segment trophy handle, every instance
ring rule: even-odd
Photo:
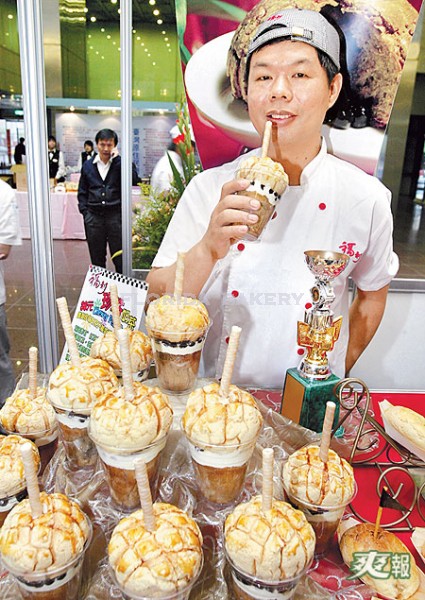
[[[342,325],[342,320],[343,320],[342,316],[339,316],[338,318],[333,321],[334,333],[334,342],[336,342],[338,340],[340,333]]]
[[[299,321],[298,320],[297,333],[298,334],[297,339],[298,345],[302,347],[307,347],[311,346],[311,341],[309,335],[310,327],[307,323]]]

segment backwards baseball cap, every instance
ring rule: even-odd
[[[287,9],[276,13],[268,17],[258,28],[249,46],[247,56],[248,61],[254,52],[269,42],[283,38],[288,38],[294,41],[300,41],[308,44],[324,52],[332,61],[339,70],[340,68],[340,39],[337,31],[323,15],[315,11],[299,9]]]

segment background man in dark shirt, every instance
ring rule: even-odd
[[[26,155],[25,138],[21,137],[19,138],[19,142],[15,147],[14,154],[14,158],[15,164],[22,164],[23,160],[22,159],[23,155]]]
[[[92,264],[106,268],[106,250],[108,244],[111,257],[122,248],[121,195],[121,158],[118,154],[117,146],[118,140],[117,134],[112,129],[102,129],[96,135],[95,140],[97,147],[98,155],[84,163],[79,183],[78,198],[79,209],[84,218],[85,230]],[[122,255],[113,259],[116,272],[122,272]],[[132,170],[132,184],[137,186],[138,176],[134,164]]]

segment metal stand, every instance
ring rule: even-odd
[[[402,516],[384,525],[385,529],[393,531],[411,531],[415,528],[410,522],[409,517],[416,506],[419,514],[425,523],[425,516],[421,504],[422,493],[425,489],[425,482],[418,487],[409,469],[416,468],[425,468],[425,463],[418,458],[410,451],[392,439],[375,419],[371,413],[369,389],[362,380],[354,378],[348,378],[339,381],[334,390],[334,395],[338,398],[340,405],[340,419],[332,434],[347,422],[350,416],[357,416],[359,423],[350,454],[349,462],[354,465],[377,468],[380,473],[376,486],[377,497],[380,498],[383,485],[387,487],[393,498],[397,499],[405,483],[400,483],[395,490],[389,478],[390,473],[399,472],[407,476],[411,485],[412,499]],[[363,522],[367,521],[350,504],[350,509],[357,518]]]

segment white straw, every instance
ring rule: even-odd
[[[271,121],[267,121],[265,125],[262,144],[261,158],[266,158],[268,154],[268,150],[270,142],[271,133],[272,127],[272,123]]]
[[[63,328],[65,338],[67,343],[72,365],[75,366],[81,366],[81,361],[74,333],[72,326],[66,298],[63,297],[56,300],[61,321]]]
[[[176,266],[175,283],[174,291],[174,295],[178,301],[179,301],[183,293],[184,267],[184,263],[185,253],[179,252],[178,254]]]
[[[155,527],[155,517],[154,515],[152,499],[147,470],[145,462],[140,458],[134,461],[135,470],[135,474],[141,505],[143,512],[145,527],[150,532],[154,531]]]
[[[42,505],[40,499],[40,493],[34,459],[33,450],[30,443],[25,443],[20,446],[21,457],[23,462],[28,494],[32,515],[34,519],[42,515]]]
[[[30,347],[29,350],[29,386],[28,384],[30,394],[32,398],[35,398],[37,394],[37,371],[38,351],[37,347]]]
[[[262,470],[263,474],[262,493],[262,509],[264,513],[272,508],[273,494],[273,475],[274,457],[274,453],[272,448],[264,448],[262,454]]]
[[[335,411],[336,407],[335,403],[329,400],[326,405],[326,409],[322,432],[321,442],[320,445],[319,458],[324,462],[328,462],[328,453],[330,445],[331,436]]]
[[[128,329],[120,329],[117,334],[120,350],[123,385],[126,399],[129,400],[133,399],[135,394],[134,389],[134,384],[132,372],[129,339],[129,333]]]
[[[110,292],[111,308],[113,323],[115,334],[121,329],[121,323],[119,307],[119,303],[118,290],[116,284],[112,283],[109,285]]]
[[[232,326],[227,350],[223,370],[220,386],[220,392],[223,397],[228,397],[235,362],[238,348],[241,331],[241,328],[237,326]]]

